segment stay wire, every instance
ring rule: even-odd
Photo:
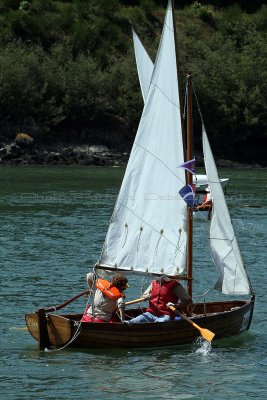
[[[81,332],[81,328],[82,322],[81,319],[79,322],[75,321],[74,325],[78,326],[73,336],[70,340],[69,342],[68,342],[63,346],[59,348],[51,349],[46,348],[46,351],[49,352],[57,352],[62,350],[66,348],[78,337]],[[83,316],[88,307],[89,302],[92,296],[92,291],[91,291],[88,297],[85,308],[83,314]]]

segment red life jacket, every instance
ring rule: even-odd
[[[145,310],[149,312],[156,316],[166,315],[170,315],[171,317],[175,316],[173,312],[166,307],[167,302],[178,303],[178,297],[174,293],[173,288],[179,283],[175,280],[167,281],[158,282],[160,281],[152,280],[152,287],[151,298],[149,302],[149,306],[147,310]]]
[[[115,300],[116,300],[121,297],[125,297],[125,295],[119,291],[119,289],[111,284],[109,281],[102,279],[98,279],[96,283],[96,287],[104,294],[109,298]]]

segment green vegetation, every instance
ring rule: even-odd
[[[71,1],[33,0],[0,0],[0,140],[7,141],[14,138],[17,132],[26,132],[34,136],[37,141],[44,142],[55,140],[76,141],[92,132],[105,131],[111,135],[114,131],[121,132],[122,142],[127,138],[132,142],[143,105],[138,81],[131,37],[131,23],[140,36],[151,57],[155,58],[165,12],[166,1],[140,0],[75,0]],[[239,161],[256,162],[266,165],[267,131],[267,72],[266,68],[267,50],[267,6],[256,0],[253,9],[244,9],[230,1],[225,2],[213,1],[177,2],[176,16],[181,72],[184,81],[188,68],[192,71],[195,89],[215,152],[219,156]],[[199,132],[200,122],[196,118],[195,127]]]

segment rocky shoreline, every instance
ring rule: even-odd
[[[4,144],[0,145],[0,165],[15,165],[19,166],[34,165],[70,165],[93,166],[126,166],[130,154],[129,152],[116,149],[110,149],[104,145],[93,145],[83,144],[67,145],[63,144],[49,145],[34,145],[27,143],[19,143],[15,141],[8,144]],[[258,164],[243,164],[228,160],[220,159],[222,160],[217,160],[217,166],[221,168],[262,168],[262,166]],[[203,160],[197,156],[197,164],[199,167],[203,167]]]
[[[116,150],[117,149],[109,149],[105,146],[101,145],[75,145],[33,146],[17,144],[16,142],[11,142],[13,143],[3,145],[0,149],[0,165],[16,165],[20,166],[27,165],[73,165],[96,166],[121,166],[126,165],[129,157],[129,153]]]

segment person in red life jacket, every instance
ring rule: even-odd
[[[206,208],[208,208],[206,209],[211,208],[212,204],[212,200],[210,190],[210,188],[208,187],[205,189],[207,193],[205,194],[203,199],[203,203],[197,207],[199,209]]]
[[[89,306],[85,312],[82,318],[81,322],[109,322],[112,320],[113,312],[118,309],[121,321],[125,320],[124,319],[125,301],[124,302],[125,296],[123,293],[128,287],[128,279],[122,275],[117,275],[112,278],[111,282],[103,279],[98,279],[96,282],[96,288],[94,298],[93,306]],[[94,277],[93,273],[87,273],[87,282],[90,290],[93,287]]]
[[[172,320],[175,316],[171,310],[165,305],[170,302],[177,304],[180,300],[180,305],[187,306],[191,304],[192,300],[183,287],[177,280],[168,278],[169,277],[165,276],[153,281],[143,294],[142,297],[149,300],[149,306],[146,310],[146,312],[128,321],[123,321],[130,325],[138,323],[153,322],[163,322]]]

